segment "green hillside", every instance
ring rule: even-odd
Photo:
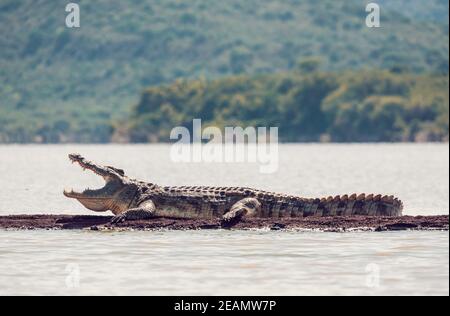
[[[381,28],[371,30],[365,26],[365,1],[355,0],[338,1],[330,0],[229,0],[225,1],[211,0],[158,0],[148,1],[118,0],[74,1],[81,5],[81,29],[67,29],[64,23],[66,1],[0,0],[0,142],[109,142],[114,131],[115,121],[128,117],[130,106],[139,102],[139,96],[144,88],[173,82],[176,78],[201,78],[212,79],[240,75],[259,75],[297,69],[299,63],[314,58],[321,61],[322,70],[336,72],[365,69],[393,69],[397,71],[432,74],[448,74],[448,1],[437,0],[423,1],[413,0],[381,1]]]
[[[132,142],[168,141],[171,129],[175,126],[192,127],[192,118],[202,118],[204,126],[212,125],[221,127],[230,126],[278,126],[281,141],[334,141],[338,142],[359,141],[439,141],[448,140],[449,110],[448,76],[438,76],[399,74],[383,71],[363,71],[359,72],[297,74],[289,73],[274,75],[264,75],[251,78],[244,76],[231,77],[210,82],[199,80],[192,81],[180,80],[170,85],[149,88],[144,93],[138,105],[134,108],[133,116],[128,125],[117,125],[115,138],[122,139],[128,137]]]

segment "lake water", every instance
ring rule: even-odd
[[[222,231],[95,232],[87,231],[0,231],[0,294],[69,294],[254,295],[295,295],[330,294],[353,295],[449,294],[449,232],[322,233],[318,232]],[[394,194],[404,201],[406,215],[449,214],[449,144],[421,144],[337,145],[280,145],[279,168],[275,174],[261,174],[257,164],[185,164],[171,162],[168,145],[114,145],[0,146],[0,215],[17,214],[92,214],[74,201],[64,198],[61,191],[67,186],[77,189],[101,187],[104,181],[89,173],[83,173],[67,159],[67,153],[78,152],[93,160],[125,169],[129,176],[165,185],[196,185],[247,186],[311,197],[360,192]]]

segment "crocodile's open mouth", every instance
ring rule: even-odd
[[[136,191],[135,187],[129,184],[123,170],[108,166],[101,166],[89,161],[80,155],[78,154],[70,154],[69,158],[73,163],[77,163],[83,170],[89,170],[104,179],[105,184],[102,188],[93,190],[88,188],[82,192],[77,192],[72,189],[64,190],[64,195],[69,198],[72,198],[77,200],[88,209],[98,212],[102,212],[110,210],[115,214],[115,212],[122,211],[129,206]]]
[[[92,189],[88,188],[82,192],[78,192],[72,189],[65,189],[63,193],[67,197],[76,199],[84,205],[91,209],[94,208],[99,208],[99,209],[104,207],[102,201],[111,199],[113,195],[117,190],[121,186],[117,182],[115,178],[109,173],[107,168],[102,167],[98,166],[91,162],[86,160],[81,156],[76,154],[72,154],[68,156],[72,163],[76,163],[84,170],[89,170],[97,175],[102,177],[105,181],[105,186],[99,189]]]

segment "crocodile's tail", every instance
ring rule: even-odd
[[[303,209],[303,216],[341,216],[356,215],[379,216],[402,216],[403,204],[398,198],[391,196],[356,194],[350,196],[346,195],[319,199],[313,199],[307,200]]]

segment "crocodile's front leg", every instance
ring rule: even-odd
[[[123,222],[127,220],[136,220],[147,219],[151,218],[155,216],[156,208],[153,202],[154,201],[148,200],[139,205],[137,208],[133,208],[126,211],[114,217],[111,222],[112,223],[114,224]]]
[[[221,227],[227,228],[235,225],[245,217],[250,217],[255,215],[261,211],[261,203],[255,198],[246,198],[239,201],[232,206],[229,212],[225,213],[222,218],[221,223]]]

